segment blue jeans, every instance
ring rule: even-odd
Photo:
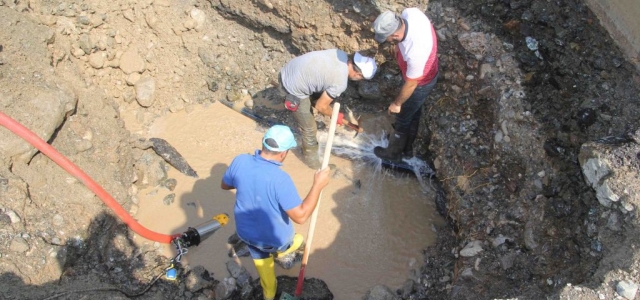
[[[411,126],[411,124],[418,124],[422,114],[422,107],[429,95],[436,85],[439,73],[428,83],[421,86],[417,86],[409,98],[402,104],[400,113],[396,115],[395,120],[394,128],[396,132],[411,135],[417,136],[418,126]]]
[[[261,247],[252,245],[246,242],[245,242],[247,245],[249,249],[250,254],[253,259],[262,259],[267,258],[271,256],[271,254],[274,254],[278,252],[282,252],[286,250],[290,247],[293,242],[294,241],[290,241],[290,242],[282,246],[277,248],[275,247],[267,246]]]

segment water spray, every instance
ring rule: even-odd
[[[414,156],[410,158],[404,158],[400,161],[393,161],[381,159],[374,154],[373,149],[377,146],[387,147],[388,143],[384,130],[381,134],[361,134],[356,137],[350,137],[342,135],[336,135],[333,142],[332,151],[335,155],[349,159],[353,161],[357,160],[362,161],[374,168],[375,172],[380,172],[383,167],[403,172],[415,174],[423,192],[434,190],[429,185],[436,174],[432,167],[426,161]],[[323,132],[318,132],[318,139],[321,144],[325,142],[327,138],[327,134]]]

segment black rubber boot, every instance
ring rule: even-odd
[[[414,117],[411,122],[407,133],[407,141],[402,153],[403,158],[408,158],[406,159],[413,157],[414,153],[413,152],[413,145],[418,133],[419,129],[420,118],[418,117]],[[422,110],[421,110],[417,113],[421,113]]]
[[[406,145],[407,141],[407,135],[403,133],[397,133],[397,132],[392,135],[390,135],[389,140],[389,144],[387,148],[379,147],[379,146],[374,148],[374,153],[377,157],[393,161],[400,161],[402,157],[402,152]]]
[[[321,168],[321,164],[318,153],[318,144],[311,146],[303,145],[303,151],[302,149],[303,158],[303,162],[310,168],[314,170],[317,170]]]
[[[407,139],[406,144],[402,152],[402,157],[408,159],[412,157],[413,157],[414,153],[413,152],[413,144],[416,138],[416,135],[407,135]]]

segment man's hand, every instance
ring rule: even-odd
[[[322,189],[328,185],[330,178],[330,168],[328,167],[323,168],[325,169],[320,169],[315,172],[314,177],[314,181],[313,185],[318,187]]]
[[[317,170],[314,175],[314,180],[311,189],[301,204],[291,209],[286,211],[287,215],[296,223],[301,224],[305,222],[310,217],[314,210],[318,202],[322,189],[328,185],[330,178],[330,172],[331,170],[328,166],[323,169]]]
[[[390,114],[395,113],[395,114],[400,113],[401,109],[401,105],[398,105],[394,102],[393,102],[389,105],[388,109],[388,113]]]
[[[388,111],[389,115],[392,113],[400,113],[402,104],[409,99],[415,90],[418,85],[418,81],[415,79],[405,78],[405,81],[401,88],[400,92],[389,106]]]

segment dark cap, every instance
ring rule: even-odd
[[[375,34],[375,40],[379,43],[385,42],[388,37],[398,30],[401,24],[400,20],[393,12],[389,11],[385,11],[377,17],[372,26],[374,30]]]

